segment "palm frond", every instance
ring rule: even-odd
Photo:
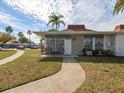
[[[49,19],[53,19],[57,17],[58,16],[54,13],[52,13],[49,17]]]
[[[47,25],[48,26],[50,24],[53,26],[51,27],[55,26],[57,31],[58,27],[60,27],[61,24],[65,25],[64,21],[60,20],[60,19],[65,17],[62,15],[57,15],[54,13],[52,13],[49,17],[49,21]]]
[[[53,27],[57,24],[55,23],[56,22],[52,23],[52,27]]]
[[[56,21],[52,19],[51,21],[50,19],[47,25],[48,26],[50,24],[54,23]]]
[[[114,12],[113,13],[114,15],[119,13],[120,11],[123,12],[124,8],[124,0],[117,0],[117,2],[114,8]]]
[[[59,15],[58,18],[61,19],[59,18],[64,18],[64,16],[63,15]]]
[[[61,23],[62,24],[65,26],[65,22],[61,20],[58,21],[59,27]]]

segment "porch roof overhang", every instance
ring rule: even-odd
[[[56,32],[34,32],[35,34],[40,35],[111,35],[120,34],[124,34],[124,32],[122,33],[118,32],[120,33],[116,32],[113,32],[115,31],[111,32],[110,31],[108,32],[103,32],[89,31],[58,31]]]

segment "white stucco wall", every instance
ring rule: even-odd
[[[118,56],[124,56],[124,34],[117,34],[115,37],[115,44],[116,42],[115,47],[115,55]]]
[[[81,55],[82,54],[82,50],[84,47],[84,36],[82,35],[76,35],[72,37],[72,55]]]
[[[115,36],[113,35],[104,35],[104,39],[103,43],[104,41],[103,48],[104,46],[104,50],[110,50],[114,52],[115,48],[114,50],[115,46]]]
[[[82,50],[84,47],[84,36],[80,35],[76,35],[78,36],[72,36],[76,39],[74,40],[72,40],[72,54],[75,55],[81,55],[82,54]],[[115,36],[113,35],[104,35],[103,46],[104,50],[110,50],[114,52],[115,54]],[[95,46],[95,45],[94,44],[94,46]],[[94,49],[95,49],[95,48],[94,47]]]

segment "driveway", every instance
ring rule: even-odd
[[[49,77],[45,78],[29,83],[12,89],[2,92],[3,93],[72,93],[78,88],[81,86],[85,79],[85,73],[81,66],[80,65],[75,59],[76,58],[72,58],[66,57],[68,58],[63,58],[63,62],[61,71],[54,75]]]

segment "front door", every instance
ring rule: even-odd
[[[67,55],[71,55],[71,39],[65,39],[64,42],[64,54]]]

